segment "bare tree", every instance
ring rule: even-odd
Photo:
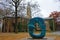
[[[2,18],[4,14],[4,10],[0,9],[0,18]]]
[[[29,6],[27,4],[23,2],[23,5],[22,2],[21,4],[22,0],[6,0],[7,4],[6,5],[3,3],[1,3],[5,6],[3,7],[8,9],[9,10],[11,10],[9,11],[13,14],[14,12],[15,17],[15,21],[16,25],[15,23],[16,28],[15,26],[15,32],[17,33],[18,32],[17,25],[17,17],[20,13],[20,16],[24,17],[26,14],[25,14],[27,9],[26,6],[26,5]],[[34,14],[41,12],[40,11],[39,7],[41,7],[36,3],[32,4],[31,2],[29,3],[31,8],[31,13]],[[6,11],[8,10],[4,9],[6,13]],[[7,7],[6,8],[6,6],[7,6]],[[32,16],[32,15],[31,14],[31,16]]]
[[[22,0],[12,0],[14,2],[12,3],[14,6],[15,7],[15,26],[16,26],[15,29],[16,34],[18,32],[18,28],[17,28],[17,9],[19,5]],[[14,4],[13,3],[14,3]]]
[[[2,1],[0,2],[0,6],[4,6],[1,8],[0,9],[1,10],[3,10],[1,16],[6,16],[7,14],[11,14],[13,11],[12,6],[11,5],[7,5],[9,4]],[[2,14],[3,14],[4,15],[2,15]]]
[[[32,1],[28,2],[31,9],[31,17],[40,17],[36,15],[41,15],[39,16],[43,15],[39,12],[42,11],[40,9],[40,4],[39,6],[38,2],[31,3],[33,2]]]

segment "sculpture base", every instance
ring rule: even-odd
[[[29,38],[26,40],[47,40],[47,38],[39,39],[35,39]]]
[[[48,38],[38,39],[28,38],[24,38],[20,40],[56,40],[52,37],[46,37]]]

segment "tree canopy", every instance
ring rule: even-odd
[[[11,0],[7,0],[3,1],[3,0],[0,2],[0,6],[3,6],[2,10],[3,8],[3,12],[4,11],[6,12],[2,14],[6,15],[4,14],[7,13],[6,10],[11,12],[8,13],[8,14],[12,14],[13,17],[15,10],[15,5],[13,1]],[[17,2],[19,2],[18,6],[19,4],[17,11],[18,9],[18,14],[17,12],[18,16],[24,16],[25,17],[26,16],[27,8],[28,4],[27,6],[28,2],[27,3],[23,0],[21,0]],[[37,2],[33,3],[30,1],[29,3],[31,8],[31,12],[32,16],[35,16],[35,14],[40,14],[40,7],[38,3]]]

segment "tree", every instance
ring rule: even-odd
[[[5,4],[5,1],[1,1],[0,4],[0,6],[3,6],[1,7],[0,8],[1,11],[0,12],[3,12],[1,13],[0,13],[2,17],[4,17],[8,14],[10,14],[15,10],[13,10],[11,5],[8,5],[7,1]]]
[[[17,16],[19,15],[20,17],[25,17],[26,16],[26,10],[27,10],[27,7],[28,5],[27,4],[29,3],[24,3],[25,2],[24,0],[6,0],[7,3],[6,4],[2,3],[4,5],[4,8],[7,8],[7,9],[4,9],[5,10],[5,13],[8,8],[10,10],[11,14],[14,14],[15,15],[16,29],[15,31],[17,33],[18,30],[17,30]],[[39,7],[40,7],[36,2],[34,4],[32,2],[29,2],[31,8],[31,14],[37,14],[37,13],[40,14],[40,8]],[[31,16],[34,16],[34,15],[31,15]],[[8,7],[5,7],[8,6]],[[24,1],[22,2],[22,1]],[[26,6],[27,5],[27,6]]]
[[[39,12],[41,11],[40,8],[39,4],[36,2],[33,4],[31,2],[30,6],[31,4],[31,9],[32,13],[31,11],[32,15],[33,16],[35,17],[36,16],[40,17],[37,15],[41,15],[39,16],[43,15]]]
[[[20,17],[22,14],[22,18],[24,16],[24,12],[22,12],[26,9],[25,5],[27,5],[23,3],[22,5],[21,2],[23,0],[12,0],[12,1],[8,3],[12,4],[15,8],[15,16],[16,28],[16,33],[17,31],[17,14],[20,13],[21,13]],[[32,2],[31,4],[29,3],[32,10],[33,11],[34,10],[33,14],[34,13],[36,13],[40,11],[39,7],[36,3],[32,5]],[[37,11],[37,9],[38,9],[38,10]],[[26,12],[26,11],[25,10],[25,12]]]
[[[4,12],[1,8],[0,10],[0,18],[3,18],[1,17],[5,14],[3,14]]]
[[[16,28],[15,26],[15,32],[17,33],[18,32],[17,27],[17,9],[21,1],[22,0],[12,0],[15,5],[14,4],[15,10],[15,24]]]
[[[24,15],[21,17],[25,16],[24,17],[26,16],[26,12],[27,8],[25,8],[29,5],[26,4],[29,4],[24,2],[26,1],[22,0],[21,0],[19,4],[20,4],[17,9],[17,15],[22,16],[20,15]],[[36,2],[32,3],[32,1],[29,2],[31,8],[31,12],[32,16],[36,15],[35,16],[39,14],[41,15],[40,12],[41,11],[40,8],[39,4]],[[14,11],[15,14],[15,5],[13,1],[11,0],[6,0],[7,3],[4,4],[4,1],[3,3],[6,9],[7,7],[6,6],[10,7],[8,8],[14,10],[12,12]],[[14,13],[12,13],[12,14],[13,14]]]

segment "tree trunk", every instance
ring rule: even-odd
[[[18,31],[17,22],[17,1],[15,4],[15,33],[19,32]]]

